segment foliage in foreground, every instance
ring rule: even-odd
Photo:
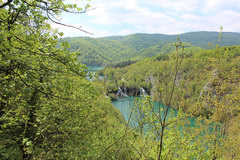
[[[131,65],[125,68],[135,67],[143,70],[129,70],[130,75],[124,77],[126,85],[140,87],[148,87],[155,86],[155,93],[165,93],[166,96],[155,94],[157,100],[161,100],[165,106],[162,111],[160,107],[155,111],[149,99],[135,103],[133,110],[140,126],[132,127],[123,121],[118,112],[114,110],[110,104],[110,100],[105,98],[101,92],[102,88],[94,85],[86,79],[86,68],[77,59],[75,53],[68,52],[69,46],[64,42],[57,48],[60,33],[52,30],[49,24],[49,20],[54,21],[54,17],[59,15],[62,11],[80,13],[86,11],[74,5],[67,5],[60,1],[53,0],[49,1],[36,0],[30,1],[12,0],[4,1],[0,0],[0,68],[1,80],[0,133],[0,159],[7,159],[144,159],[194,159],[239,158],[239,137],[234,135],[239,132],[239,123],[238,109],[240,90],[235,84],[239,81],[238,49],[231,48],[230,54],[226,54],[229,50],[218,51],[224,59],[220,58],[211,51],[202,53],[183,61],[181,69],[176,62],[176,56],[160,56]],[[202,101],[188,100],[188,94],[195,96],[200,92],[196,84],[192,84],[188,79],[197,81],[191,73],[204,66],[211,71],[210,78],[217,68],[217,77],[208,82],[215,86],[208,91],[209,95],[200,97]],[[168,116],[169,106],[177,106],[186,112],[194,104],[196,111],[205,113],[206,107],[212,107],[212,112],[203,118],[204,124],[200,119],[195,129],[189,128],[186,115],[181,112],[175,117],[165,120],[160,117],[161,113],[165,113],[164,117]],[[105,84],[121,85],[125,69],[107,69],[109,74],[105,74]],[[146,82],[143,73],[151,73],[154,78],[158,77],[155,85]],[[211,123],[214,122],[209,132],[217,134],[207,134]],[[219,65],[205,65],[217,61]],[[208,59],[209,53],[214,56]],[[176,95],[184,95],[184,101],[181,96]],[[179,83],[181,78],[184,83]],[[182,90],[179,86],[186,87]],[[201,69],[199,73],[205,73]],[[160,75],[165,79],[159,79]],[[186,85],[191,84],[189,89]],[[168,90],[168,86],[173,87]]]
[[[126,67],[120,68],[107,68],[100,72],[105,76],[102,82],[108,93],[115,92],[119,86],[127,88],[130,95],[132,90],[139,92],[140,87],[145,88],[152,97],[162,105],[162,107],[154,107],[152,102],[148,100],[144,100],[138,103],[133,107],[136,111],[137,118],[139,134],[147,131],[147,135],[142,136],[143,141],[154,142],[153,144],[145,143],[143,148],[138,148],[143,157],[147,157],[146,152],[154,159],[192,159],[196,158],[201,159],[239,159],[240,153],[238,149],[239,143],[239,137],[232,134],[240,132],[238,123],[240,108],[240,90],[239,86],[240,68],[240,46],[234,46],[219,48],[218,45],[215,49],[209,50],[204,50],[194,54],[184,54],[178,59],[178,49],[176,55],[172,54],[163,56],[162,55],[147,59],[141,61]],[[180,111],[177,118],[167,118],[170,113],[170,106],[186,113],[182,115]],[[196,122],[195,127],[190,127],[187,124],[191,116],[196,117]]]
[[[62,34],[52,30],[49,24],[49,20],[54,21],[54,17],[59,15],[62,11],[78,13],[83,13],[88,6],[84,10],[74,5],[68,5],[61,1],[38,1],[12,0],[4,1],[0,0],[0,76],[1,85],[0,108],[0,159],[98,159],[103,159],[115,157],[118,159],[129,159],[131,149],[122,150],[119,146],[120,141],[115,141],[125,133],[124,123],[118,112],[114,110],[109,100],[101,94],[101,89],[86,80],[86,67],[77,60],[76,53],[71,53],[67,51],[69,47],[66,42],[61,43],[59,48],[57,48],[59,35],[61,36]],[[112,148],[106,149],[109,145]],[[123,147],[126,143],[121,143]]]

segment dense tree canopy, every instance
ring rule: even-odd
[[[113,36],[100,38],[78,37],[70,37],[62,39],[68,41],[71,47],[70,51],[75,51],[80,52],[79,59],[85,64],[95,66],[105,66],[110,64],[117,63],[129,60],[129,59],[134,61],[158,55],[171,53],[175,51],[174,44],[178,36],[180,36],[182,41],[185,43],[185,51],[193,53],[197,52],[203,49],[210,49],[208,43],[216,44],[216,41],[218,37],[218,32],[191,32],[178,35],[149,34],[135,34],[124,36]],[[224,38],[221,42],[221,46],[239,45],[240,33],[235,33],[223,32]]]
[[[62,12],[79,13],[83,13],[88,9],[88,5],[81,9],[75,5],[67,4],[61,0],[12,0],[4,1],[0,0],[0,72],[1,90],[0,103],[0,159],[96,159],[99,157],[104,157],[113,152],[110,148],[104,152],[104,150],[124,131],[121,123],[121,118],[118,114],[112,107],[109,100],[104,98],[97,86],[86,80],[86,67],[78,61],[75,53],[67,51],[69,47],[66,42],[60,43],[60,47],[57,47],[59,38],[62,34],[52,29],[49,23],[52,22],[59,23],[56,19]],[[110,146],[114,149],[115,143]],[[119,156],[125,156],[120,152]]]
[[[109,63],[122,56],[134,51],[130,56],[136,56],[138,50],[148,48],[153,44],[157,46],[141,51],[142,54],[156,55],[160,46],[167,52],[173,52],[174,44],[162,45],[152,36],[148,37],[146,41],[142,38],[142,34],[129,36],[125,39],[121,37],[111,37],[103,39],[104,42],[89,40],[98,45],[91,45],[87,39],[78,41],[84,45],[80,46],[71,40],[72,50],[67,42],[58,42],[62,34],[51,28],[50,23],[55,23],[81,30],[80,28],[60,23],[57,18],[64,12],[82,14],[91,6],[87,5],[81,8],[73,4],[66,4],[64,0],[0,0],[0,121],[0,159],[122,159],[209,159],[207,158],[239,159],[239,151],[240,137],[235,135],[239,132],[239,97],[240,93],[239,84],[239,46],[226,47],[209,50],[194,47],[190,44],[177,42],[176,48],[186,44],[185,55],[180,55],[177,48],[177,54],[160,55],[137,62],[124,57],[122,59],[127,61],[119,63],[111,68],[107,68],[100,73],[105,76],[101,82],[91,82],[86,79],[87,74],[86,67],[77,59],[78,53],[70,51],[91,51],[91,54],[81,54],[90,62]],[[115,94],[119,86],[134,89],[145,88],[163,107],[154,108],[151,98],[147,97],[137,100],[132,108],[133,117],[139,121],[135,127],[129,126],[131,118],[127,123],[123,118],[112,106],[109,99],[103,93]],[[200,117],[196,123],[197,127],[189,129],[189,115],[185,113]],[[180,110],[179,114],[171,119],[167,118],[171,106]],[[94,59],[89,59],[95,55],[99,55]],[[106,49],[110,49],[111,53],[107,53]],[[123,51],[119,54],[117,48]],[[105,54],[98,54],[98,50]]]
[[[149,136],[143,137],[144,140],[148,141],[158,142],[163,145],[163,150],[160,157],[167,157],[171,159],[239,159],[240,153],[238,147],[240,143],[239,136],[234,136],[233,133],[239,133],[239,128],[240,96],[240,90],[239,86],[240,80],[240,46],[232,46],[219,48],[219,46],[210,50],[201,50],[197,52],[188,51],[187,48],[181,60],[181,68],[174,67],[179,63],[176,54],[161,55],[150,58],[148,58],[131,65],[117,68],[106,68],[100,72],[104,77],[102,82],[108,92],[107,95],[111,96],[117,91],[118,87],[125,88],[126,86],[128,95],[139,95],[141,86],[147,91],[150,96],[160,103],[162,107],[154,107],[154,105],[149,99],[137,101],[133,109],[136,113],[139,125],[136,130],[145,130],[149,135],[153,134],[153,137]],[[171,107],[179,110],[177,120],[174,118],[164,119],[168,114],[172,115],[171,110],[166,104],[170,104]],[[189,131],[189,117],[197,118],[194,125],[198,127],[192,127]],[[154,144],[146,144],[141,153],[150,152],[148,148],[154,147]],[[159,153],[155,143],[155,149],[153,153]],[[185,126],[179,130],[179,125]],[[171,103],[169,103],[169,97],[171,97]],[[164,129],[166,133],[161,133]],[[152,155],[156,159],[157,155]],[[159,140],[163,139],[163,143]],[[191,153],[187,152],[191,149]]]

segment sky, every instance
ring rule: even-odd
[[[176,34],[195,31],[219,31],[219,29],[222,25],[224,32],[240,32],[240,0],[93,0],[89,1],[75,0],[67,0],[71,3],[75,3],[82,7],[87,3],[91,4],[91,9],[86,13],[78,15],[79,14],[63,14],[61,22],[79,27],[93,34],[94,35],[87,34],[72,28],[60,26],[54,24],[53,27],[57,28],[64,33],[64,37],[88,36],[89,37],[102,37],[116,35],[127,35],[135,33],[145,33]]]

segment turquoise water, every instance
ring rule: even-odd
[[[194,131],[199,129],[199,125],[198,123],[204,124],[203,120],[199,122],[197,122],[197,118],[189,117],[191,116],[186,116],[183,122],[184,123],[177,123],[177,126],[176,125],[167,127],[166,130],[170,130],[173,129],[173,131],[178,129],[178,127],[180,132],[177,133],[183,138],[184,137],[188,137],[188,136],[193,138],[196,140],[198,139],[203,143],[199,145],[199,141],[190,140],[191,143],[188,145],[198,146],[203,149],[203,152],[207,152],[212,146],[214,144],[207,142],[205,142],[204,139],[206,137],[213,134],[218,134],[220,139],[221,135],[218,133],[213,132],[214,127],[216,126],[214,123],[210,124],[203,128],[202,127],[202,132],[198,133],[198,135],[193,135],[196,137],[193,137],[192,133],[196,133]],[[134,105],[134,103],[135,99],[140,97],[134,97],[128,96],[130,97],[119,98],[115,101],[112,101],[113,106],[120,110],[126,122],[129,122],[131,128],[133,128],[140,133],[146,133],[146,135],[148,135],[150,130],[154,135],[156,132],[151,130],[155,127],[151,124],[143,124],[143,127],[138,123],[139,121],[134,120],[134,113],[132,112],[131,116],[131,120],[129,121],[130,114]],[[180,115],[180,112],[170,107],[167,118],[167,123],[168,123],[172,120],[174,120],[170,118],[176,118],[179,113]],[[163,109],[163,106],[156,102],[153,102],[154,106],[153,112],[159,112],[159,107]],[[161,124],[157,121],[156,120],[155,125],[159,125]],[[183,119],[178,119],[178,121],[177,122],[181,121]],[[158,128],[161,130],[161,127]],[[163,111],[159,113],[163,113]],[[191,131],[187,130],[190,129]],[[220,131],[219,128],[218,131]]]
[[[92,80],[97,77],[94,76],[97,76],[95,75],[98,70],[104,69],[104,67],[102,66],[86,66],[88,67],[87,72],[88,70],[88,74],[87,79],[91,81]],[[100,77],[98,77],[98,78],[102,78]]]
[[[121,114],[122,113],[125,120],[128,120],[131,110],[131,109],[134,105],[134,102],[136,98],[139,98],[140,100],[140,97],[128,96],[130,97],[124,97],[116,99],[118,100],[112,101],[112,103],[113,105],[120,110]],[[174,118],[177,114],[177,111],[175,109],[171,108],[170,108],[169,112],[169,116],[174,116]],[[154,107],[154,111],[158,112],[158,108],[160,107],[163,108],[161,104],[160,106],[158,102],[153,102]]]
[[[134,101],[136,97],[129,96],[129,97],[118,98],[117,100],[113,101],[112,102],[113,106],[114,106],[118,109],[119,109],[123,116],[126,121],[128,120],[131,110],[131,106],[135,105],[134,104]]]
[[[118,109],[119,109],[123,116],[126,121],[128,121],[130,114],[132,110],[133,105],[134,107],[134,102],[137,97],[130,96],[128,97],[124,97],[116,99],[118,100],[112,101],[113,106],[114,106]],[[170,108],[168,114],[168,119],[171,118],[176,117],[178,113],[178,111],[172,108]],[[153,102],[154,107],[154,111],[158,112],[159,108],[159,107],[163,109],[163,106],[157,102]],[[190,126],[193,127],[196,125],[196,120],[194,118],[190,117],[188,119],[190,123]],[[162,110],[161,115],[163,118],[163,112]],[[133,115],[132,115],[131,119],[135,116]],[[134,122],[133,122],[133,123],[137,124]]]
[[[104,67],[102,66],[86,66],[88,67],[88,71],[91,72],[95,72],[99,70],[104,69]]]

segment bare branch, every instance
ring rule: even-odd
[[[85,30],[81,29],[81,25],[80,27],[76,27],[71,25],[63,24],[65,23],[58,22],[54,20],[50,17],[48,12],[47,11],[47,16],[49,19],[51,21],[56,24],[61,25],[67,27],[73,28],[81,31],[88,34],[93,35],[93,33],[91,33]]]
[[[12,0],[8,0],[7,2],[2,4],[1,6],[0,4],[0,8],[3,8],[9,5],[14,1]]]

